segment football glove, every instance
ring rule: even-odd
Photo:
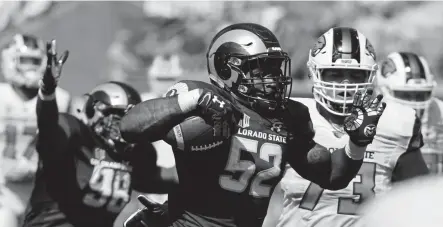
[[[207,124],[212,125],[214,130],[214,136],[217,137],[229,138],[234,131],[234,127],[237,125],[238,121],[242,117],[242,113],[229,101],[223,97],[219,95],[215,94],[211,90],[204,89],[198,101],[197,109],[199,112],[199,116],[203,118]]]
[[[47,60],[47,64],[46,69],[42,78],[39,83],[41,92],[45,95],[50,95],[54,93],[58,83],[58,81],[61,75],[62,68],[67,59],[69,55],[69,51],[65,50],[60,58],[57,58],[56,45],[56,40],[52,40],[52,41],[47,43],[46,48]]]
[[[344,120],[344,129],[349,136],[351,141],[358,146],[362,147],[366,146],[372,142],[376,134],[376,130],[378,122],[383,113],[387,103],[381,102],[383,95],[379,94],[374,98],[372,97],[373,91],[368,89],[363,95],[359,90],[355,95],[351,109],[351,115],[346,117]]]
[[[160,204],[150,200],[144,195],[140,195],[137,197],[141,204],[145,206],[145,207],[138,210],[129,217],[124,223],[124,227],[167,227],[170,222],[168,213],[167,202],[163,204]]]

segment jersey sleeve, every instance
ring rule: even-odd
[[[420,119],[417,118],[415,110],[407,106],[392,102],[388,102],[386,108],[377,125],[377,132],[372,143],[367,147],[366,152],[373,152],[375,161],[379,164],[387,167],[391,169],[394,169],[400,156],[409,151],[420,149],[423,145],[423,141],[420,128],[421,128]]]
[[[184,150],[188,147],[186,143],[188,139],[186,138],[194,138],[194,135],[203,135],[209,128],[213,127],[208,125],[201,119],[196,117],[191,120],[186,120],[182,123],[174,127],[166,136],[165,141],[173,147],[180,150]],[[212,90],[217,93],[221,92],[211,85],[200,81],[184,80],[178,82],[169,88],[163,97],[168,97],[177,95],[181,93],[190,91],[195,89],[202,88]],[[200,137],[200,139],[210,141],[211,138]],[[195,142],[200,143],[200,140]]]
[[[60,113],[62,114],[58,114],[58,119],[55,125],[50,128],[40,125],[38,137],[36,145],[36,149],[40,157],[43,162],[57,162],[58,159],[63,157],[81,138],[79,135],[82,134],[80,128],[81,126],[79,120],[71,115],[64,113]]]
[[[310,116],[308,107],[301,103],[292,100],[288,106],[288,110],[284,116],[285,121],[284,124],[289,126],[288,131],[289,132],[288,139],[288,144],[290,148],[288,152],[285,152],[287,160],[291,165],[301,158],[306,160],[306,156],[310,149],[314,147],[316,143],[314,141],[315,132],[313,126]]]
[[[291,127],[289,131],[296,136],[303,139],[303,142],[309,143],[313,142],[314,137],[316,133],[315,133],[313,125],[310,115],[309,108],[305,105],[299,102],[294,101],[290,101],[290,103],[288,106],[288,115],[284,117],[291,123],[287,124]]]

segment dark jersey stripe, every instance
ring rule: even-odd
[[[360,62],[360,48],[359,44],[358,33],[355,29],[349,28],[334,28],[333,33],[333,38],[334,42],[333,49],[333,63],[338,59],[354,59],[358,62]]]
[[[405,68],[409,68],[410,70],[405,70],[406,76],[406,82],[411,79],[426,79],[425,74],[424,67],[421,62],[419,58],[416,54],[410,53],[400,52],[402,53],[399,53],[403,60]]]

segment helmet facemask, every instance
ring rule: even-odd
[[[292,79],[290,75],[290,67],[291,61],[287,54],[283,52],[270,52],[247,56],[232,54],[226,56],[226,65],[230,70],[231,80],[232,84],[226,84],[239,100],[252,106],[254,109],[262,111],[273,111],[285,106],[290,96],[292,85]],[[238,76],[233,76],[235,74]]]
[[[372,88],[372,83],[374,79],[374,72],[369,70],[359,69],[333,68],[325,68],[313,71],[312,70],[314,84],[313,91],[314,97],[326,110],[335,115],[342,116],[346,116],[350,114],[354,96],[357,91],[365,92],[367,90]]]
[[[16,45],[12,45],[2,51],[2,70],[6,81],[10,83],[19,87],[23,87],[27,88],[38,89],[38,82],[43,75],[46,65],[46,56],[43,49],[39,47],[29,47],[25,45],[18,47]]]
[[[423,115],[424,111],[429,105],[432,99],[435,85],[430,85],[426,86],[421,86],[418,88],[401,87],[393,88],[389,89],[387,99],[390,99],[396,102],[410,107],[416,110],[417,116],[421,117]]]
[[[112,106],[107,104],[100,101],[95,101],[92,105],[95,110],[95,114],[88,122],[88,124],[94,132],[107,147],[118,152],[122,151],[123,152],[127,149],[129,144],[122,138],[119,128],[120,122],[125,113],[127,109],[127,106]]]

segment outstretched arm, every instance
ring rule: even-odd
[[[298,120],[293,126],[293,135],[288,142],[293,151],[288,153],[288,161],[295,170],[303,177],[317,184],[326,189],[335,190],[345,188],[358,172],[362,164],[367,145],[371,143],[376,133],[376,127],[381,116],[385,108],[386,104],[379,105],[382,98],[381,94],[375,98],[371,98],[373,92],[369,91],[363,95],[359,92],[356,93],[351,111],[351,115],[345,118],[344,123],[344,129],[348,133],[349,137],[348,143],[343,147],[325,147],[317,143],[318,142],[330,140],[327,138],[320,138],[331,133],[328,129],[320,128],[315,132],[310,118],[309,111],[307,107],[299,103],[292,111],[292,115]],[[322,132],[321,130],[327,130]],[[314,142],[314,136],[316,137]]]
[[[196,109],[200,95],[203,90],[195,89],[190,91],[182,93],[176,96],[153,99],[145,101],[137,105],[128,111],[126,115],[122,119],[120,123],[120,129],[122,137],[127,141],[131,143],[139,143],[148,140],[152,142],[163,139],[166,135],[175,125],[179,124],[187,118],[193,115],[193,111]]]
[[[314,140],[314,134],[316,134],[316,140],[321,141],[321,131],[314,132],[312,129],[311,133],[307,132],[303,135],[293,139],[289,145],[293,149],[290,153],[289,151],[287,159],[290,164],[302,177],[311,181],[326,189],[333,190],[338,190],[346,187],[358,172],[363,162],[363,154],[367,147],[359,147],[350,140],[348,144],[341,148],[332,148],[333,152],[328,148],[316,143]]]
[[[220,137],[229,138],[231,130],[236,123],[236,119],[242,114],[225,98],[208,89],[197,88],[189,91],[182,92],[175,96],[148,100],[141,103],[129,110],[120,123],[120,130],[123,138],[130,143],[137,143],[147,141],[153,142],[158,140],[165,139],[167,133],[171,131],[173,127],[181,123],[187,118],[193,116],[200,116],[205,122],[213,127],[215,137]]]
[[[59,77],[61,76],[61,72],[63,65],[66,61],[69,55],[69,51],[65,51],[61,57],[57,59],[56,46],[56,41],[52,40],[51,42],[47,43],[46,48],[47,62],[45,71],[43,77],[40,82],[39,85],[38,97],[36,110],[37,114],[37,122],[39,130],[40,137],[45,137],[49,136],[54,135],[56,129],[58,125],[58,116],[59,112],[56,100],[55,93]]]

